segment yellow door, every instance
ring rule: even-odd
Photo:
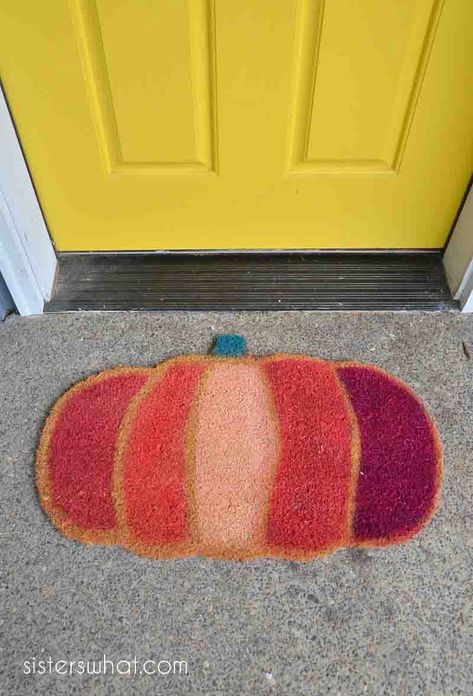
[[[50,230],[58,250],[107,250],[265,248],[431,248],[443,245],[470,175],[473,146],[473,92],[472,88],[473,0],[2,0],[0,7],[0,45],[2,82]]]

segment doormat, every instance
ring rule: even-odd
[[[266,557],[306,561],[343,547],[376,547],[408,541],[428,523],[435,509],[441,481],[442,451],[435,424],[411,389],[399,380],[376,367],[353,362],[332,363],[302,355],[282,354],[259,358],[246,355],[246,341],[241,335],[218,336],[212,356],[175,357],[153,368],[122,367],[106,371],[73,386],[55,404],[42,432],[37,458],[37,483],[43,508],[59,530],[72,539],[94,544],[117,544],[154,559],[199,555],[234,560]]]

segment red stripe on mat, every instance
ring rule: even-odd
[[[68,517],[70,522],[86,530],[112,530],[117,523],[111,492],[115,450],[119,428],[125,412],[132,398],[148,378],[147,373],[131,372],[107,376],[80,386],[66,400],[53,425],[48,454],[48,472],[49,488],[53,504],[57,505]]]
[[[267,540],[270,545],[309,551],[319,551],[344,543],[347,531],[349,498],[352,469],[351,436],[351,425],[344,395],[333,369],[329,364],[305,359],[288,358],[264,361],[263,365],[272,389],[280,432],[281,446],[280,461],[270,506]]]

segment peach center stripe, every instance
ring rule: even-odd
[[[221,363],[212,368],[203,380],[198,405],[195,439],[194,481],[196,525],[200,543],[208,550],[256,551],[264,537],[264,527],[278,452],[278,435],[264,378],[256,365]]]

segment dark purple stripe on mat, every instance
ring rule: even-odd
[[[429,421],[421,405],[408,390],[391,378],[372,368],[357,366],[339,367],[338,372],[349,394],[359,425],[361,445],[360,471],[357,488],[354,521],[354,536],[356,541],[390,539],[408,534],[416,529],[432,506],[436,488],[436,461],[438,454]]]

